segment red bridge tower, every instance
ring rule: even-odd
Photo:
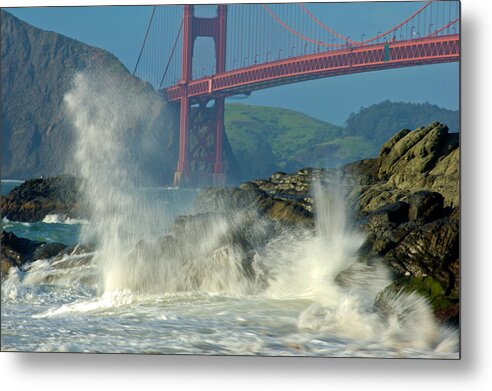
[[[226,4],[217,5],[217,15],[212,18],[195,17],[193,5],[184,5],[182,59],[181,81],[179,82],[180,114],[179,158],[174,178],[174,186],[193,185],[208,185],[212,184],[221,185],[226,181],[223,166],[222,147],[224,127],[224,97],[206,98],[192,103],[189,96],[189,84],[192,80],[192,70],[194,46],[195,40],[199,37],[212,37],[215,45],[215,74],[219,74],[225,71],[227,8]],[[213,99],[215,104],[211,107],[207,104]],[[197,108],[190,105],[195,104],[199,103]]]

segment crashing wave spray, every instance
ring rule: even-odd
[[[83,187],[84,201],[89,211],[91,223],[81,228],[84,241],[95,241],[97,250],[94,260],[101,270],[103,292],[129,291],[142,294],[169,293],[188,291],[246,293],[251,292],[249,281],[244,274],[241,253],[237,248],[229,246],[230,233],[245,220],[240,216],[225,218],[218,216],[198,225],[198,217],[184,226],[184,231],[153,240],[149,230],[156,225],[156,216],[164,214],[162,210],[146,203],[138,189],[145,172],[140,161],[147,156],[155,156],[160,153],[156,134],[143,134],[157,122],[162,128],[163,118],[157,121],[156,117],[162,110],[157,99],[149,100],[149,96],[122,85],[110,75],[98,73],[94,74],[79,74],[75,77],[73,89],[65,96],[65,103],[71,116],[75,132],[73,169],[85,180]]]
[[[316,213],[315,222],[315,232],[305,237],[305,239],[291,245],[285,253],[281,263],[275,266],[275,278],[268,290],[268,294],[278,297],[303,297],[323,305],[338,305],[340,298],[350,293],[361,291],[360,299],[373,303],[377,293],[386,287],[390,282],[387,270],[378,263],[370,264],[359,262],[358,251],[364,242],[365,237],[350,225],[341,184],[337,181],[331,184],[329,189],[322,186],[320,182],[313,182],[313,194]]]
[[[128,254],[138,239],[147,235],[155,220],[155,214],[137,190],[137,186],[146,180],[142,164],[150,156],[156,156],[159,151],[158,135],[153,126],[162,112],[162,101],[156,98],[151,99],[142,87],[112,76],[108,73],[100,71],[89,73],[78,73],[75,77],[72,90],[65,95],[64,102],[73,123],[74,135],[72,170],[84,179],[82,193],[84,197],[83,201],[89,211],[91,224],[82,227],[82,236],[85,241],[94,241],[97,245],[95,261],[101,270],[103,291],[123,289],[128,285],[128,279],[136,279],[130,273]]]
[[[306,276],[302,287],[315,302],[299,315],[298,329],[328,334],[397,349],[427,349],[455,351],[458,338],[453,331],[439,326],[427,301],[415,293],[407,293],[389,288],[391,282],[387,268],[378,260],[363,261],[358,258],[358,251],[366,238],[347,223],[349,215],[345,203],[346,198],[339,185],[331,186],[330,190],[324,189],[320,183],[314,183],[314,192],[316,211],[316,236],[305,243],[302,255],[296,263],[296,269],[293,275]]]

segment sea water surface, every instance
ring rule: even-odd
[[[38,260],[24,269],[11,269],[10,275],[2,282],[1,347],[5,351],[77,352],[242,355],[351,357],[402,357],[457,358],[456,336],[444,328],[440,340],[428,346],[417,341],[405,344],[405,338],[389,340],[382,330],[361,330],[374,321],[373,316],[355,305],[356,296],[337,297],[330,313],[309,295],[278,295],[285,287],[273,293],[260,292],[253,294],[226,292],[186,291],[167,293],[145,293],[128,290],[103,291],[101,281],[95,277],[100,271],[94,264],[84,264],[77,268],[58,268],[49,260]],[[66,220],[54,216],[36,224],[3,221],[3,229],[32,239],[71,244],[78,242],[81,228],[90,226],[90,221]],[[173,216],[189,211],[197,190],[189,190],[146,188],[144,192],[153,194],[153,199]],[[6,193],[21,182],[2,181],[2,194]],[[329,322],[337,327],[313,327],[313,323]],[[78,254],[54,262],[59,264],[84,255]],[[164,229],[170,223],[168,214],[160,229]],[[307,322],[309,327],[302,327],[302,322]]]

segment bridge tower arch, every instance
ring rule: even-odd
[[[174,186],[199,185],[224,185],[225,179],[223,159],[224,110],[225,106],[224,97],[214,97],[214,103],[213,107],[208,107],[208,101],[199,102],[198,107],[192,108],[189,96],[189,84],[192,80],[193,56],[195,40],[199,37],[209,37],[213,39],[215,48],[215,73],[225,72],[226,58],[226,43],[227,9],[226,4],[219,4],[217,8],[216,16],[211,18],[195,17],[193,5],[184,5],[182,58],[181,69],[181,79],[179,83],[180,109],[179,154],[177,167],[174,178]],[[192,152],[190,138],[195,137],[195,146],[202,147],[202,156],[198,157]],[[204,160],[207,172],[196,172],[196,159]],[[210,142],[212,138],[213,148],[206,148]],[[207,149],[211,151],[203,153]]]

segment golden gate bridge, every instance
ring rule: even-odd
[[[225,98],[237,95],[248,95],[257,90],[308,80],[377,70],[460,61],[460,3],[456,1],[443,1],[431,0],[426,2],[415,12],[391,28],[367,38],[363,33],[359,39],[335,31],[321,21],[310,9],[311,4],[242,4],[153,6],[140,52],[133,73],[163,92],[169,101],[179,103],[179,155],[174,180],[175,186],[221,184],[225,182],[223,161],[224,111]]]

